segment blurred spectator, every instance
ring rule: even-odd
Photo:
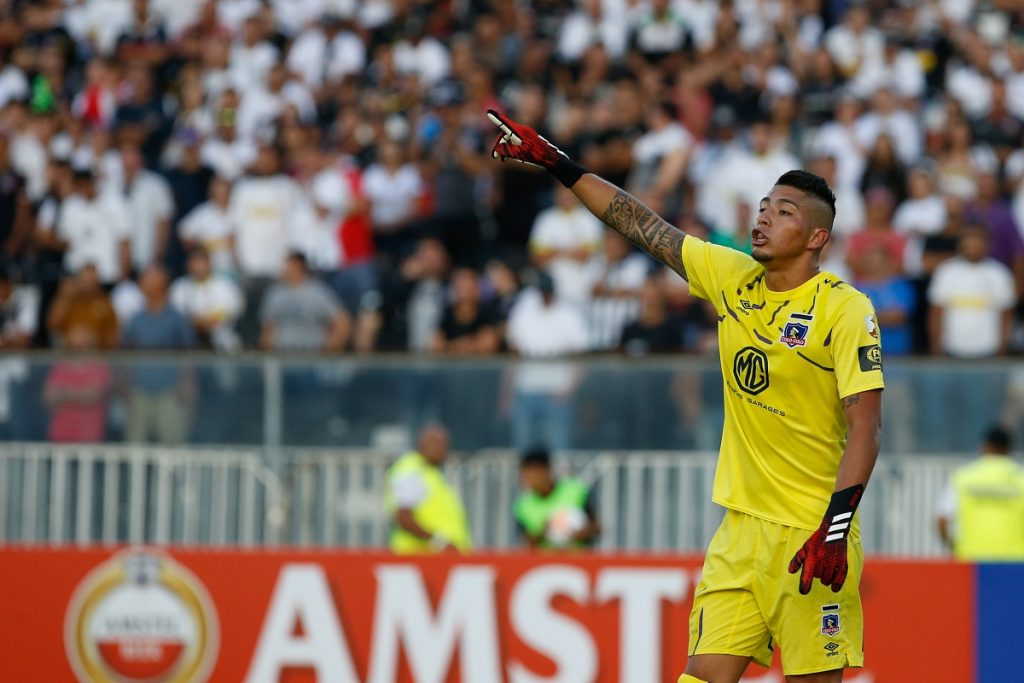
[[[985,436],[980,457],[973,462],[962,466],[955,471],[937,510],[937,528],[942,541],[952,550],[956,559],[962,562],[1024,561],[1024,470],[1012,459],[1010,435],[1001,427],[996,426],[989,429]]]
[[[671,318],[668,314],[667,304],[662,289],[662,283],[655,277],[649,277],[645,282],[641,293],[639,314],[636,320],[624,326],[619,347],[627,356],[636,357],[674,352],[682,349],[683,333],[679,321]]]
[[[260,151],[252,139],[239,136],[237,125],[237,117],[238,95],[236,91],[228,89],[222,97],[221,103],[216,112],[216,133],[205,141],[200,149],[200,161],[218,175],[233,181],[241,177],[250,166],[257,161]],[[272,176],[276,170],[276,163],[272,164],[264,159],[257,171],[258,175]]]
[[[238,330],[246,344],[255,342],[259,325],[257,308],[266,290],[281,273],[293,234],[294,222],[303,205],[301,189],[296,182],[282,173],[280,167],[279,151],[271,146],[265,145],[260,148],[252,173],[235,182],[229,202],[228,216],[235,229],[235,246],[236,260],[241,274],[247,307]]]
[[[636,140],[633,146],[634,167],[629,182],[630,189],[656,212],[672,216],[680,209],[680,185],[688,166],[695,142],[692,136],[678,122],[678,111],[671,102],[662,102],[651,108],[647,116],[647,132]]]
[[[909,280],[902,276],[899,264],[891,250],[880,242],[866,246],[859,260],[860,274],[853,284],[871,300],[882,332],[884,348],[887,355],[908,355],[914,352],[915,342],[912,326],[917,305],[917,294]]]
[[[548,273],[555,281],[556,295],[562,300],[581,308],[590,300],[592,286],[590,268],[603,240],[604,229],[600,221],[589,212],[569,190],[559,185],[554,192],[555,205],[543,211],[538,215],[531,232],[529,245],[533,264]]]
[[[613,59],[619,59],[623,54],[627,44],[627,23],[622,16],[604,10],[605,4],[598,0],[584,0],[563,20],[557,42],[556,54],[560,60],[569,63],[579,62],[591,46],[599,46]]]
[[[973,201],[968,203],[965,210],[966,221],[986,226],[989,239],[989,256],[1009,268],[1014,275],[1018,293],[1024,290],[1024,241],[1014,218],[1011,203],[1001,195],[999,180],[995,172],[983,171],[976,175],[977,194]]]
[[[892,195],[882,188],[875,188],[866,195],[866,222],[863,229],[849,237],[847,249],[847,261],[856,278],[861,276],[864,270],[863,260],[867,251],[875,246],[880,246],[888,251],[892,261],[897,264],[903,264],[907,241],[904,236],[894,231],[891,220],[893,215],[894,203]]]
[[[470,533],[463,504],[456,490],[447,482],[441,469],[449,453],[449,433],[442,425],[432,424],[423,428],[418,436],[417,449],[404,455],[388,469],[385,493],[385,506],[391,518],[392,526],[390,545],[391,551],[400,554],[454,552],[468,552],[471,548]]]
[[[865,196],[874,189],[886,190],[895,200],[897,204],[903,200],[906,190],[906,181],[904,168],[896,153],[892,138],[884,133],[877,136],[869,150],[868,156],[860,182],[860,190]]]
[[[935,191],[931,170],[927,167],[919,166],[910,170],[907,183],[907,199],[898,206],[892,220],[893,228],[908,239],[903,266],[910,275],[916,276],[921,274],[923,269],[922,260],[925,240],[928,236],[940,233],[947,225],[947,209],[945,199]]]
[[[102,283],[109,286],[128,276],[131,268],[131,230],[124,202],[110,192],[99,194],[95,178],[90,170],[77,170],[74,175],[74,193],[61,204],[52,242],[64,251],[64,268],[75,273],[87,265],[94,265]]]
[[[527,545],[532,548],[542,548],[546,550],[584,548],[593,544],[600,532],[593,492],[580,480],[569,477],[555,477],[552,471],[550,455],[546,449],[536,447],[524,453],[520,463],[520,483],[522,491],[514,503],[513,513],[516,524]]]
[[[189,250],[202,249],[208,254],[214,270],[222,275],[232,275],[235,271],[235,236],[236,230],[229,213],[229,204],[231,188],[230,182],[223,178],[217,177],[210,182],[210,199],[195,208],[181,219],[180,235],[185,248]]]
[[[859,145],[865,149],[873,149],[881,136],[887,136],[894,149],[901,164],[906,165],[916,163],[921,153],[922,135],[918,122],[910,112],[900,108],[893,94],[888,87],[879,87],[871,98],[871,108],[857,120],[856,129]]]
[[[449,268],[448,255],[441,243],[434,239],[424,239],[417,244],[416,251],[403,261],[398,271],[382,287],[379,307],[374,315],[374,325],[379,331],[376,347],[381,350],[401,350],[417,352],[428,351],[442,319],[445,304],[444,297],[444,281]]]
[[[928,300],[930,304],[929,331],[932,353],[964,358],[988,357],[1006,352],[1011,329],[1012,309],[1016,302],[1016,292],[1011,272],[1004,266],[989,257],[989,242],[985,228],[976,225],[965,228],[960,239],[959,256],[939,265],[934,274],[928,292]]]
[[[301,254],[292,253],[286,259],[280,280],[268,290],[261,304],[262,331],[260,341],[260,348],[290,351],[315,351],[336,352],[344,349],[351,333],[351,320],[334,295],[323,283],[311,277],[305,258]]]
[[[88,325],[71,326],[65,337],[65,350],[71,354],[54,363],[47,375],[44,392],[45,403],[50,412],[50,419],[47,436],[49,441],[59,443],[101,443],[105,438],[108,403],[112,386],[112,374],[108,365],[102,360],[76,355],[94,351],[97,347],[98,340]]]
[[[131,392],[129,397],[125,439],[130,442],[148,442],[152,436],[161,444],[179,444],[187,437],[193,379],[181,362],[169,361],[135,365],[131,370]],[[195,333],[186,318],[174,309],[168,302],[169,275],[161,266],[151,266],[140,275],[139,286],[145,298],[146,307],[129,321],[122,337],[123,348],[138,350],[188,350],[196,347]]]
[[[586,317],[590,350],[609,350],[617,348],[624,328],[638,316],[640,293],[651,268],[651,261],[647,256],[633,250],[632,245],[616,233],[608,232],[605,237],[603,252],[590,263],[588,269],[588,278],[592,285],[590,302],[586,309]]]
[[[945,194],[951,194],[968,202],[977,194],[976,174],[985,167],[991,168],[991,164],[995,161],[994,156],[986,155],[986,148],[974,148],[969,124],[964,119],[956,119],[947,124],[942,151],[937,158],[940,190]]]
[[[862,145],[858,136],[858,118],[860,110],[860,102],[848,93],[842,95],[836,104],[834,120],[825,123],[819,128],[812,145],[814,152],[822,156],[830,156],[836,159],[836,188],[860,188],[866,161],[866,150]]]
[[[848,77],[854,76],[865,65],[882,61],[884,46],[884,38],[882,33],[872,25],[870,11],[866,3],[849,3],[840,23],[827,31],[824,36],[824,45],[841,72]]]
[[[244,303],[242,292],[232,279],[213,270],[211,259],[208,253],[201,249],[194,249],[189,256],[187,275],[176,280],[170,288],[169,297],[171,305],[191,322],[200,348],[211,348],[221,351],[234,351],[241,349],[241,342],[234,328],[234,324],[243,311]]]
[[[24,178],[12,167],[9,140],[6,134],[0,134],[0,262],[9,263],[19,261],[28,243],[32,225],[32,217]]]
[[[717,198],[715,205],[715,215],[706,217],[712,221],[712,229],[720,233],[731,235],[740,230],[740,226],[753,226],[756,209],[766,188],[770,188],[782,173],[800,167],[799,161],[783,149],[772,147],[771,129],[767,120],[761,116],[750,127],[746,146],[733,148],[712,171],[705,181],[711,194]]]
[[[572,447],[572,396],[580,380],[578,369],[570,362],[555,359],[587,350],[588,333],[584,319],[574,307],[555,298],[553,279],[541,273],[536,288],[524,290],[510,313],[507,332],[509,348],[525,359],[516,365],[513,378],[514,403],[512,419],[512,441],[516,448],[526,449],[540,439],[561,451]]]
[[[431,348],[433,352],[457,355],[474,355],[495,353],[498,349],[501,339],[499,327],[500,318],[494,306],[482,301],[480,280],[475,270],[463,267],[453,271],[450,282],[450,302],[446,307],[439,327],[435,334]]]
[[[29,346],[36,332],[39,319],[39,289],[32,285],[16,285],[12,280],[10,273],[0,269],[0,349],[23,349]]]
[[[126,199],[132,248],[132,264],[138,273],[153,264],[164,265],[170,238],[171,220],[174,215],[174,206],[169,185],[162,176],[145,168],[141,151],[135,145],[124,145],[121,150],[121,158],[124,176],[124,194]]]
[[[371,203],[371,218],[376,249],[387,259],[388,265],[396,265],[412,249],[415,236],[411,228],[419,209],[418,202],[423,192],[423,182],[417,165],[408,162],[402,145],[390,140],[383,140],[378,148],[378,160],[368,167],[363,175],[363,187],[366,197]]]
[[[419,142],[425,150],[425,164],[429,171],[427,176],[433,185],[433,209],[427,219],[424,227],[428,235],[439,238],[455,263],[475,265],[480,256],[482,238],[478,213],[478,182],[489,158],[490,131],[484,134],[477,111],[469,125],[465,125],[463,115],[466,98],[465,89],[459,81],[442,81],[432,90],[429,101],[435,111],[430,128],[421,130]]]
[[[108,350],[117,348],[119,339],[119,323],[109,295],[103,292],[96,267],[90,264],[63,280],[47,314],[47,325],[55,344],[66,345],[72,331],[80,328],[85,331],[80,333],[81,341],[88,339],[99,349]]]

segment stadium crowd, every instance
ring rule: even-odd
[[[874,300],[889,355],[922,353],[984,358],[1024,348],[1017,311],[1024,285],[1024,10],[1014,0],[733,0],[0,0],[0,343],[5,347],[262,349],[488,354],[511,350],[528,357],[616,349],[632,355],[712,349],[716,318],[675,279],[610,232],[544,174],[489,159],[495,131],[482,112],[492,106],[537,129],[589,169],[622,185],[691,234],[745,250],[759,199],[784,171],[803,166],[827,178],[837,194],[838,215],[825,267],[858,286]]]

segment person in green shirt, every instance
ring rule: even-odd
[[[591,490],[580,480],[568,477],[557,479],[553,475],[549,452],[544,448],[534,448],[524,453],[520,466],[520,480],[523,491],[514,503],[514,517],[526,543],[532,548],[555,549],[580,549],[591,545],[600,533],[600,526],[597,519]]]
[[[938,530],[941,538],[951,549],[956,559],[969,562],[1024,561],[1024,469],[1011,457],[1011,443],[1009,435],[1002,427],[996,426],[989,429],[985,437],[980,458],[955,470],[938,511]]]

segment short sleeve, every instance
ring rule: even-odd
[[[397,477],[391,483],[391,493],[397,509],[409,509],[414,508],[424,501],[427,495],[427,489],[422,477],[418,473],[410,472]]]
[[[683,242],[682,253],[686,276],[690,286],[690,291],[694,296],[708,300],[717,308],[721,305],[720,294],[724,283],[741,275],[746,271],[754,271],[757,265],[751,257],[739,251],[710,243],[688,235]]]
[[[829,346],[836,375],[839,397],[843,398],[864,391],[883,388],[882,361],[878,322],[874,310],[866,296],[859,294],[842,303],[842,309],[830,333],[831,341]]]
[[[949,285],[953,283],[953,278],[948,276],[948,267],[940,266],[936,270],[928,289],[927,296],[929,303],[936,306],[942,306],[948,303],[950,298],[953,293],[950,289]]]

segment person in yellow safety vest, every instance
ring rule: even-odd
[[[568,477],[558,478],[553,477],[549,452],[543,448],[534,448],[524,454],[520,464],[520,479],[523,492],[514,503],[514,515],[516,523],[526,542],[531,548],[556,549],[580,549],[591,545],[600,533],[600,526],[597,519],[591,490],[580,480]]]
[[[1010,437],[1002,427],[994,426],[986,433],[980,458],[957,469],[951,478],[950,484],[938,510],[938,531],[945,544],[951,548],[956,559],[963,561],[1024,561],[1024,469],[1010,457]]]
[[[464,506],[458,494],[445,479],[441,467],[447,457],[449,448],[449,435],[445,427],[435,424],[426,426],[419,434],[417,450],[405,454],[389,468],[386,478],[385,504],[392,521],[390,547],[393,552],[401,554],[423,554],[449,551],[468,552],[472,547]]]

